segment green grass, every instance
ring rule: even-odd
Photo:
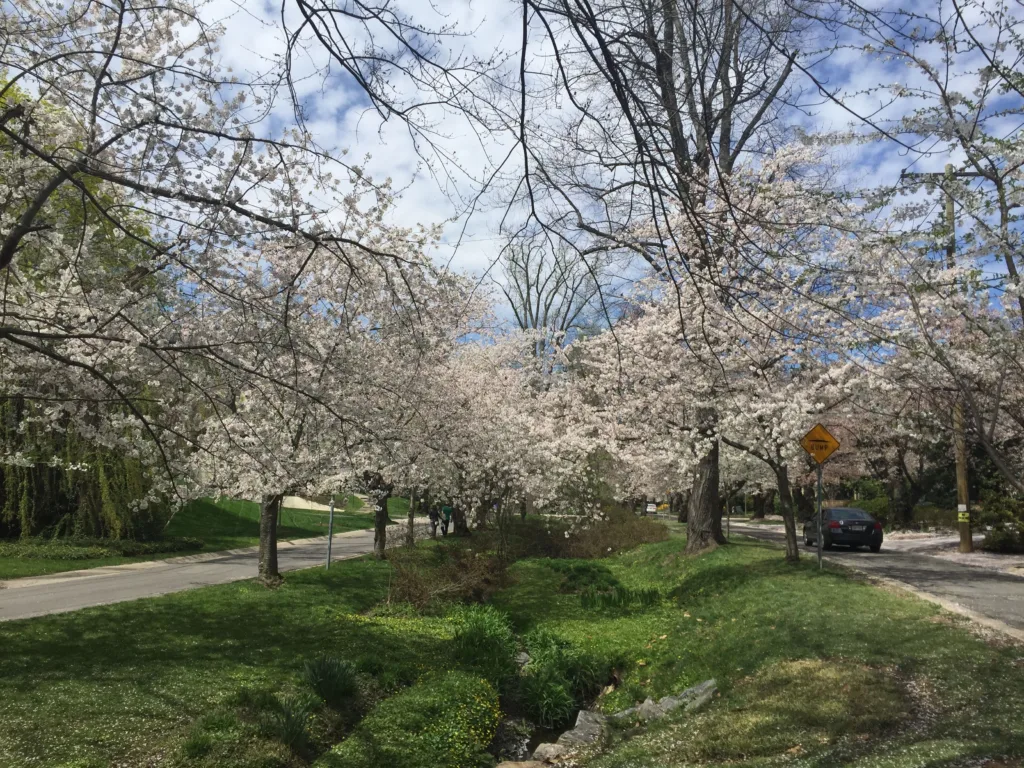
[[[512,567],[515,583],[494,598],[519,632],[542,628],[606,658],[621,658],[621,685],[595,705],[608,712],[715,677],[723,695],[698,716],[672,716],[631,739],[618,738],[609,753],[582,764],[599,768],[766,765],[824,766],[955,766],[982,757],[1024,758],[1024,667],[1021,648],[987,643],[929,603],[874,587],[838,572],[784,564],[777,549],[756,543],[736,543],[694,560],[683,556],[680,537],[600,561],[627,589],[659,589],[663,598],[654,606],[584,609],[577,593],[565,589],[566,574],[543,560],[525,560]],[[230,714],[242,690],[296,692],[304,660],[323,652],[350,660],[384,692],[414,681],[426,670],[451,668],[454,626],[448,618],[375,608],[387,593],[389,565],[362,559],[341,562],[330,569],[290,573],[281,589],[269,590],[244,582],[44,618],[0,624],[0,765],[90,768],[145,765],[163,754],[162,766],[219,766],[239,768],[306,765],[312,755],[296,755]]]
[[[204,542],[202,553],[256,546],[259,540],[259,505],[253,502],[229,499],[201,499],[188,504],[173,517],[165,532],[167,536],[199,538]],[[186,552],[171,552],[137,557],[100,557],[87,560],[73,560],[9,557],[0,557],[0,580],[57,573],[74,570],[146,561],[190,554]],[[328,512],[287,509],[282,509],[279,533],[280,540],[325,536],[327,531]],[[334,532],[339,533],[372,527],[372,519],[357,496],[349,496],[345,508],[334,513]],[[392,498],[388,511],[395,520],[405,517],[408,507],[408,499]]]

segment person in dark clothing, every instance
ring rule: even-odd
[[[428,513],[431,538],[436,538],[437,529],[440,518],[440,515],[437,508],[432,506]]]
[[[452,507],[448,505],[442,506],[441,523],[442,536],[447,536],[448,529],[451,522],[454,511]]]

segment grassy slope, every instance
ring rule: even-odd
[[[165,535],[175,537],[192,537],[202,539],[205,545],[201,551],[210,552],[258,545],[258,525],[259,505],[253,502],[228,499],[215,501],[201,500],[193,502],[178,512],[167,528]],[[0,580],[121,564],[185,555],[190,552],[174,552],[138,557],[109,557],[86,560],[0,558]],[[283,509],[279,534],[281,540],[326,536],[328,513],[308,510]],[[344,511],[336,511],[334,519],[334,531],[338,533],[372,527],[372,520],[357,497],[350,496]],[[397,520],[407,514],[408,499],[393,498],[389,506],[390,515]]]
[[[811,765],[947,766],[955,756],[1024,754],[1024,675],[1020,649],[988,646],[928,603],[877,589],[838,574],[785,566],[775,548],[740,543],[695,560],[682,558],[679,538],[604,561],[627,586],[660,586],[675,596],[647,611],[584,611],[575,596],[558,593],[560,577],[540,560],[515,565],[519,583],[497,596],[520,630],[542,625],[597,651],[621,654],[632,661],[621,687],[600,705],[613,710],[649,695],[661,696],[709,677],[717,678],[724,695],[694,723],[670,719],[598,760],[602,768],[693,765]],[[296,683],[303,658],[324,651],[354,659],[362,669],[387,675],[389,684],[410,681],[427,668],[449,667],[451,627],[443,618],[374,618],[364,613],[385,594],[389,566],[369,560],[344,561],[327,572],[315,570],[290,575],[281,589],[269,592],[248,581],[47,618],[0,624],[0,765],[75,768],[144,765],[154,754],[166,754],[165,766],[191,765],[180,750],[191,723],[246,685],[286,690]],[[269,746],[257,744],[226,767],[268,765]],[[907,696],[906,682],[927,696]]]

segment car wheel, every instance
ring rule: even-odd
[[[876,553],[880,552],[881,546],[881,544],[873,544],[869,546],[872,553]]]
[[[832,550],[833,548],[833,544],[830,540],[826,539],[824,539],[823,544],[823,549],[826,550]]]
[[[805,546],[806,546],[810,547],[814,545],[814,541],[810,538],[805,537]]]

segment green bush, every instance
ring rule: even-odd
[[[1024,501],[1010,498],[1003,494],[983,494],[981,511],[978,521],[990,528],[981,547],[988,551],[1000,553],[1024,553]]]
[[[985,535],[981,548],[986,551],[1003,554],[1024,554],[1024,536],[1020,532],[1009,527],[1004,526],[991,529]]]
[[[515,637],[507,617],[492,606],[468,606],[456,613],[456,629],[454,639],[454,656],[457,661],[471,668],[500,689],[518,673],[515,658],[517,649]]]
[[[489,765],[493,762],[486,749],[494,735],[500,716],[497,694],[487,681],[463,672],[451,672],[441,675],[428,675],[406,690],[381,702],[355,729],[350,736],[317,761],[317,768],[459,768],[472,768]]]
[[[0,557],[28,559],[46,559],[76,561],[97,559],[110,557],[131,557],[181,551],[198,550],[203,547],[203,543],[199,538],[181,537],[152,541],[140,541],[85,538],[30,538],[4,541],[0,541]]]
[[[887,497],[883,496],[879,496],[874,498],[862,499],[850,503],[850,506],[861,509],[870,514],[877,520],[887,526],[889,514],[889,501]]]
[[[320,655],[304,662],[303,677],[312,690],[329,706],[339,711],[348,708],[354,701],[358,692],[358,685],[355,666],[349,662],[326,655]]]

